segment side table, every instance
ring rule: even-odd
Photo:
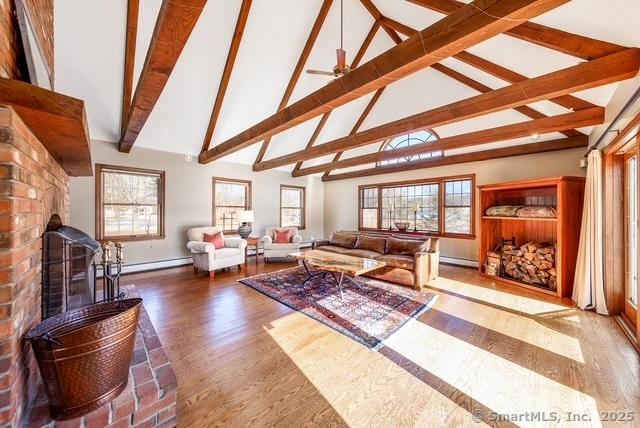
[[[256,250],[255,251],[255,261],[256,267],[258,264],[258,256],[260,245],[261,240],[257,237],[248,237],[243,239],[247,242],[247,246],[245,248],[245,267],[247,264],[249,247]]]

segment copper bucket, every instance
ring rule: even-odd
[[[26,337],[32,345],[48,396],[52,418],[58,420],[69,419],[79,417],[101,407],[115,398],[125,389],[128,379],[142,299],[134,298],[117,301],[94,304],[71,310],[47,319],[31,330]]]

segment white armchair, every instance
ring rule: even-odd
[[[240,238],[224,238],[225,248],[216,249],[213,244],[204,241],[204,233],[212,235],[220,231],[220,228],[214,227],[200,227],[187,230],[189,241],[186,246],[191,252],[193,260],[194,270],[197,274],[197,270],[207,271],[212,279],[215,274],[215,270],[233,266],[238,266],[239,271],[245,260],[245,250],[247,245],[246,241]]]
[[[295,252],[300,249],[300,243],[302,242],[302,238],[298,233],[297,227],[284,227],[282,228],[270,227],[266,229],[266,234],[262,239],[264,253],[263,253],[265,262],[268,262],[272,258],[286,258],[289,253]],[[285,244],[278,243],[274,243],[274,230],[281,230],[290,229],[290,242]]]

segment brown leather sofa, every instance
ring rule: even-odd
[[[334,232],[329,240],[315,241],[313,247],[319,250],[379,260],[386,262],[386,266],[365,275],[387,281],[403,284],[418,289],[427,284],[438,276],[439,250],[439,239],[435,238],[375,235],[356,232]]]

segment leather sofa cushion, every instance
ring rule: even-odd
[[[392,267],[404,269],[413,271],[415,268],[415,258],[410,256],[390,254],[385,254],[387,255],[382,255],[376,258],[376,260],[385,262],[388,267]]]
[[[330,241],[330,245],[353,249],[356,243],[357,235],[351,233],[335,232],[331,236]]]
[[[371,251],[356,249],[350,249],[336,246],[332,245],[325,245],[316,248],[319,250],[326,251],[341,254],[373,259],[375,259],[382,255],[380,253]]]
[[[372,251],[382,254],[385,252],[386,244],[386,237],[379,237],[364,235],[360,234],[362,235],[358,235],[355,245],[355,249],[358,249]]]
[[[342,254],[348,249],[346,249],[342,247],[331,245],[324,245],[316,248],[316,249],[340,254]]]
[[[366,250],[360,249],[344,249],[342,253],[343,254],[352,256],[373,259],[377,259],[380,255],[381,257],[381,253],[373,251]]]
[[[430,244],[430,237],[425,240],[409,239],[405,239],[390,237],[387,240],[385,254],[404,255],[413,257],[415,253],[428,251]]]
[[[382,280],[405,285],[415,287],[415,283],[414,272],[409,270],[398,268],[385,266],[385,267],[371,271],[365,274],[365,276],[371,277]]]

